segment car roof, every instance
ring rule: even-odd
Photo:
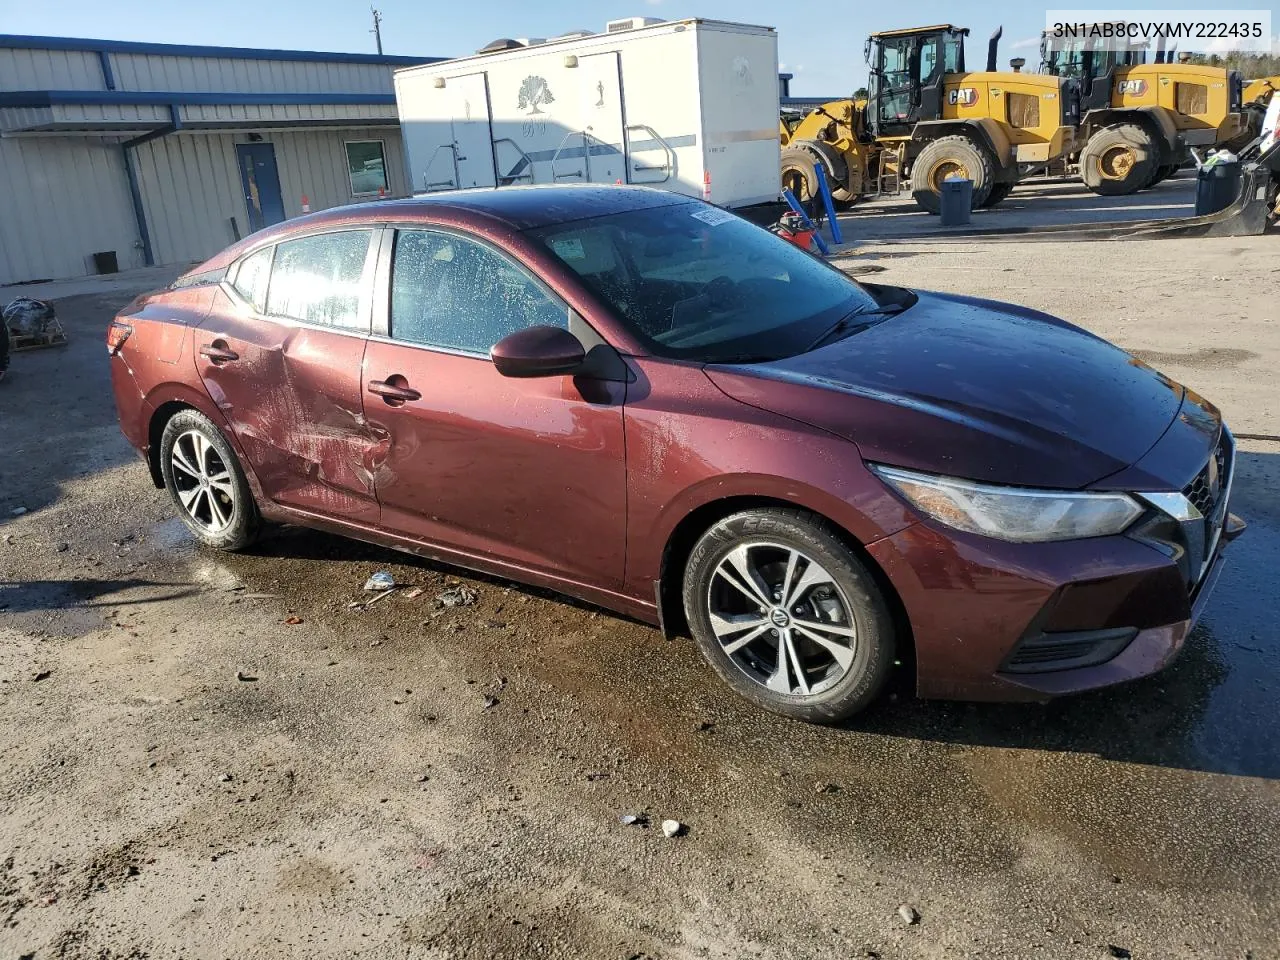
[[[641,186],[577,185],[530,185],[450,191],[402,199],[359,203],[328,209],[283,221],[242,239],[192,269],[188,274],[224,269],[248,251],[313,230],[385,222],[446,222],[500,225],[519,231],[594,217],[699,201],[667,191]]]
[[[361,205],[371,219],[408,217],[429,219],[445,210],[479,213],[508,224],[516,230],[531,229],[564,222],[674,204],[691,202],[690,198],[657,189],[639,186],[579,185],[529,185],[461,190]]]

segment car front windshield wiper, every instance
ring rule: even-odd
[[[906,306],[891,303],[869,310],[856,310],[844,316],[801,351],[806,353],[815,349],[842,334],[851,334],[865,329],[889,317],[902,312]],[[874,318],[863,320],[859,318]]]

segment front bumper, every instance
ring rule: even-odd
[[[1128,681],[1157,672],[1174,659],[1204,608],[1222,567],[1224,546],[1244,529],[1243,522],[1232,516],[1199,583],[1191,592],[1175,561],[1154,547],[1126,535],[1037,545],[1008,543],[918,523],[867,548],[897,589],[914,633],[918,694],[923,697],[972,700],[1036,701]],[[1097,638],[1075,667],[1070,658],[1059,661],[1065,668],[1029,672],[1015,664],[1022,645],[1046,637]],[[1106,658],[1094,663],[1088,651]]]

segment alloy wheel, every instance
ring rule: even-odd
[[[230,470],[217,450],[204,434],[196,430],[188,430],[178,436],[172,447],[171,460],[173,481],[178,498],[189,519],[209,534],[218,534],[227,529],[235,514],[235,486]]]
[[[707,599],[710,624],[724,654],[750,679],[774,693],[802,697],[818,695],[838,683],[853,664],[857,641],[856,628],[850,615],[851,607],[840,586],[816,560],[791,547],[767,540],[736,545],[720,562],[711,578]]]

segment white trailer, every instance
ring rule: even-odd
[[[663,22],[638,18],[610,23],[605,34],[573,35],[549,41],[506,41],[506,49],[396,71],[394,86],[414,193],[519,184],[608,183],[648,184],[731,207],[776,201],[780,194],[779,94],[776,33],[773,28],[697,19]]]

